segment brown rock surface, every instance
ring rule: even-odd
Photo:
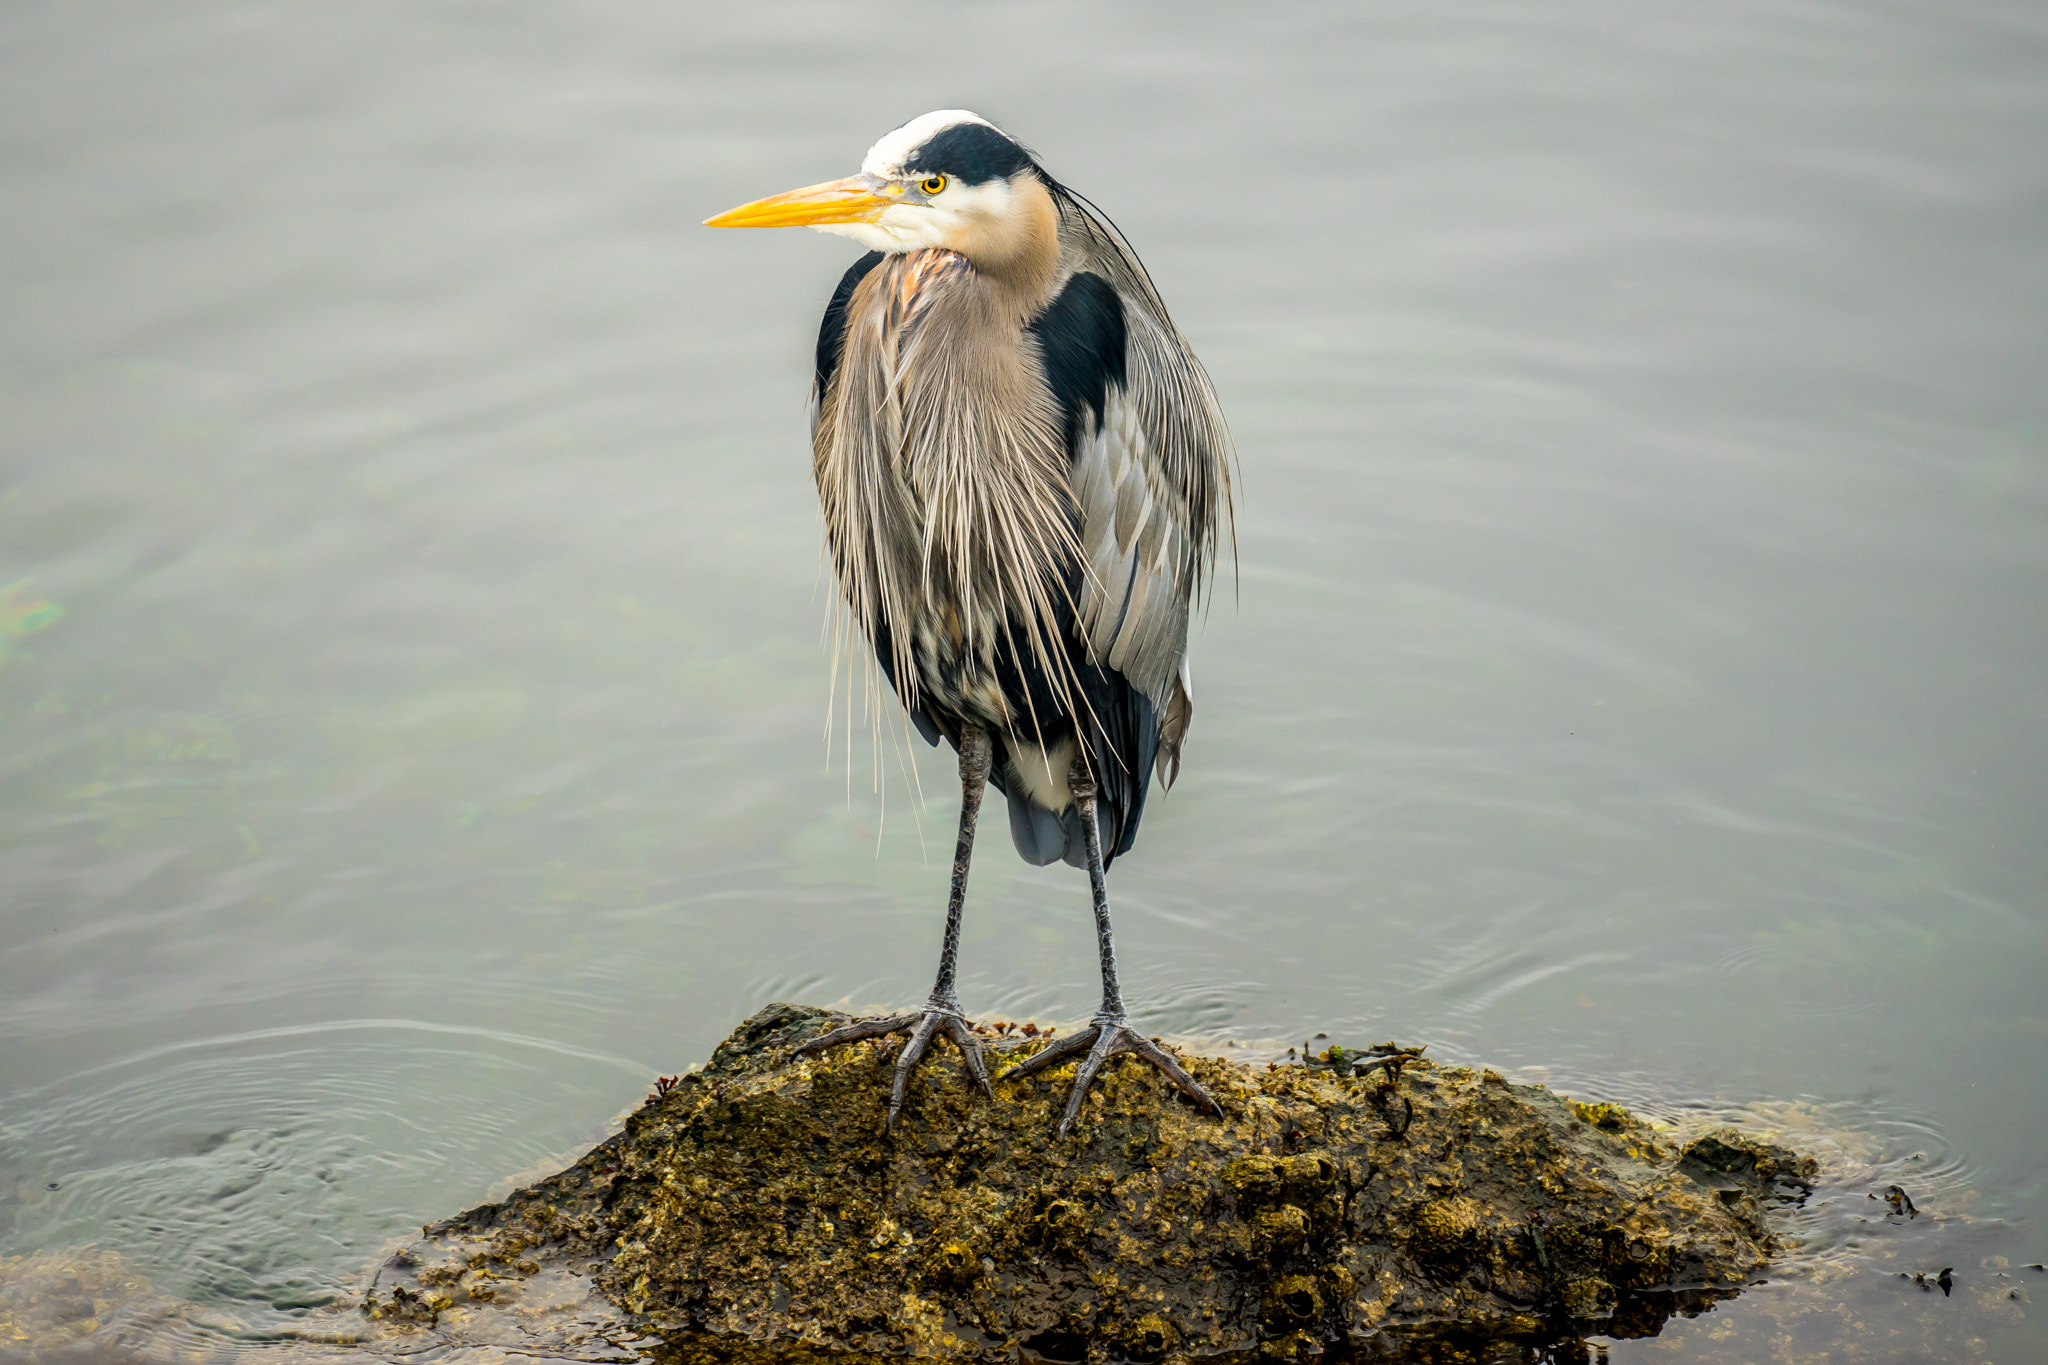
[[[1294,1357],[1333,1348],[1364,1352],[1441,1340],[1641,1335],[1739,1289],[1776,1251],[1765,1207],[1802,1191],[1814,1163],[1726,1128],[1680,1146],[1614,1105],[1586,1106],[1488,1072],[1416,1062],[1355,1077],[1341,1053],[1312,1065],[1258,1069],[1209,1057],[1185,1060],[1226,1109],[1221,1121],[1187,1107],[1151,1068],[1128,1058],[1106,1068],[1069,1139],[1054,1136],[1072,1068],[998,1087],[995,1104],[968,1088],[944,1056],[923,1067],[899,1135],[882,1133],[888,1069],[875,1044],[797,1060],[793,1049],[844,1016],[777,1004],[749,1018],[698,1072],[633,1115],[622,1132],[558,1175],[440,1225],[381,1270],[362,1307],[385,1331],[440,1325],[535,1298],[557,1278],[591,1276],[607,1305],[605,1338],[624,1354],[657,1338],[680,1357],[927,1354],[971,1359],[1148,1360],[1248,1353]],[[1040,1044],[1015,1036],[989,1039],[995,1069]]]

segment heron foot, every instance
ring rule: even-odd
[[[932,1001],[920,1011],[850,1023],[816,1037],[798,1048],[797,1056],[812,1055],[838,1045],[896,1034],[908,1036],[896,1063],[888,1110],[887,1127],[891,1133],[897,1130],[910,1076],[934,1037],[942,1034],[952,1041],[961,1055],[963,1071],[990,1099],[994,1098],[978,1038],[964,1015],[951,1003]]]
[[[1196,1106],[1217,1117],[1224,1115],[1221,1107],[1163,1047],[1131,1028],[1126,1017],[1098,1015],[1087,1028],[1050,1044],[1003,1075],[1003,1080],[1017,1079],[1057,1065],[1084,1051],[1058,1132],[1064,1137],[1079,1111],[1088,1088],[1109,1058],[1121,1053],[1135,1053],[1166,1075]]]

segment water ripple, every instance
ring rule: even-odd
[[[326,1301],[358,1270],[382,1239],[483,1195],[507,1159],[533,1163],[603,1136],[586,1122],[563,1124],[560,1113],[603,1113],[621,1102],[620,1070],[646,1076],[647,1066],[544,1039],[417,1020],[359,1019],[243,1032],[149,1048],[0,1102],[0,1250],[96,1245],[120,1251],[169,1292],[245,1315],[289,1314]]]

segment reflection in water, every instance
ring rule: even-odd
[[[63,614],[63,608],[57,604],[31,596],[28,592],[28,584],[25,580],[0,589],[0,650],[4,650],[15,640],[54,625]]]
[[[1203,1047],[1272,1054],[1308,1035],[1403,1039],[1675,1120],[1731,1110],[1841,1148],[1839,1194],[1800,1214],[1809,1249],[1774,1283],[1611,1358],[1766,1339],[1779,1304],[1794,1343],[1914,1341],[1949,1359],[2041,1356],[2024,1265],[2043,1260],[2042,923],[2048,477],[2043,390],[2048,33],[2030,5],[1781,3],[1651,14],[1619,4],[1300,7],[799,4],[768,9],[347,6],[282,10],[219,0],[172,14],[17,5],[0,22],[7,212],[0,240],[0,1256],[112,1254],[153,1293],[261,1334],[297,1323],[390,1239],[599,1134],[658,1074],[687,1066],[770,993],[872,1009],[922,998],[953,816],[944,761],[926,753],[922,805],[894,759],[824,754],[824,600],[802,418],[809,332],[845,244],[717,239],[694,223],[762,186],[822,179],[898,118],[963,103],[1024,129],[1129,232],[1217,381],[1244,460],[1239,571],[1192,641],[1202,700],[1186,772],[1113,876],[1138,1022]],[[970,1010],[1072,1023],[1093,1007],[1090,922],[1072,874],[983,861],[962,940],[962,997]],[[1913,1282],[1952,1265],[1952,1297]],[[1893,1183],[1920,1215],[1889,1222]]]

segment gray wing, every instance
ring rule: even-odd
[[[1192,711],[1192,684],[1186,657],[1187,620],[1223,544],[1233,542],[1230,438],[1209,380],[1167,313],[1142,266],[1112,226],[1068,195],[1062,195],[1062,239],[1067,268],[1100,276],[1121,304],[1123,340],[1122,371],[1104,374],[1098,411],[1083,413],[1072,446],[1071,477],[1081,518],[1080,542],[1087,562],[1078,604],[1080,623],[1096,661],[1120,673],[1151,700],[1161,731],[1155,769],[1164,785],[1173,784]]]

